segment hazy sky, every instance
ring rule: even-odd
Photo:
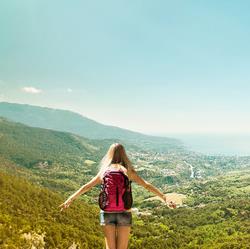
[[[250,1],[232,1],[228,0],[210,1],[185,0],[181,1],[144,1],[131,0],[123,1],[45,0],[0,0],[0,101],[23,103],[73,110],[102,123],[148,133],[209,132],[250,132],[250,17],[249,13]]]

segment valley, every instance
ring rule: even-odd
[[[250,157],[222,156],[214,156],[197,153],[176,145],[176,141],[163,139],[164,147],[159,150],[161,139],[157,138],[142,138],[135,143],[130,139],[122,138],[88,138],[81,135],[69,132],[37,127],[33,127],[1,117],[0,122],[0,182],[1,188],[0,211],[0,231],[3,235],[0,239],[0,248],[29,248],[27,245],[37,248],[103,248],[102,234],[98,222],[98,211],[97,198],[100,190],[98,185],[80,198],[63,214],[58,213],[57,206],[71,194],[88,181],[98,172],[100,161],[111,144],[115,142],[123,143],[134,167],[140,176],[160,189],[177,204],[177,209],[170,209],[155,196],[133,182],[132,187],[134,200],[133,207],[134,226],[130,240],[130,249],[175,248],[248,248],[250,241],[250,202]],[[81,230],[82,225],[87,225],[86,230]]]

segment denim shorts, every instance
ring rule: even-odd
[[[109,225],[126,226],[131,226],[132,224],[132,213],[130,212],[102,212],[101,210],[100,215],[100,225]]]

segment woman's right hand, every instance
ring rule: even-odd
[[[60,205],[58,206],[62,209],[59,210],[62,211],[67,208],[69,207],[73,200],[71,199],[66,200],[64,203],[63,203]]]

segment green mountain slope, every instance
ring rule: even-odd
[[[93,139],[118,139],[125,140],[134,144],[142,146],[149,149],[153,149],[160,151],[182,150],[183,148],[182,144],[178,139],[151,136],[113,126],[102,124],[76,113],[69,111],[29,105],[1,102],[0,105],[0,115],[14,121],[23,123],[30,126],[50,129],[69,132]]]
[[[48,166],[54,162],[62,162],[67,160],[73,163],[82,159],[90,158],[91,160],[98,153],[101,148],[101,141],[98,146],[92,144],[90,139],[84,138],[73,134],[45,129],[29,127],[20,123],[11,122],[3,118],[0,118],[0,153],[5,155],[5,157],[27,167],[31,167],[41,161],[41,162],[48,161]]]
[[[67,248],[74,244],[81,248],[103,248],[103,237],[98,222],[98,217],[97,197],[99,192],[99,188],[94,188],[87,194],[80,197],[63,215],[58,212],[57,206],[70,194],[76,191],[82,183],[86,183],[93,175],[96,169],[97,162],[110,144],[111,140],[92,140],[69,133],[30,127],[1,118],[0,125],[0,248],[29,248],[33,245],[37,248]],[[195,179],[186,182],[182,185],[167,186],[167,191],[181,193],[187,195],[186,205],[175,210],[169,210],[157,200],[149,200],[149,193],[138,186],[133,185],[134,201],[134,207],[139,208],[139,216],[134,215],[134,221],[129,249],[202,248],[206,249],[245,248],[250,244],[249,229],[250,212],[249,191],[249,170],[244,166],[241,170],[235,171],[229,174],[204,179]],[[152,168],[157,169],[159,163],[166,168],[176,164],[176,157],[181,161],[180,155],[174,155],[173,162],[156,160],[153,152],[151,165],[149,165],[148,171],[144,168],[140,174],[147,172]],[[145,174],[145,179],[151,182],[154,178],[163,187],[165,180],[161,171],[151,175]],[[151,158],[147,152],[144,159],[140,153],[138,160],[143,164]],[[200,159],[192,155],[193,162]],[[64,194],[64,198],[57,193],[60,192]],[[30,179],[33,183],[27,181],[22,178]]]
[[[36,183],[59,190],[66,191],[75,189],[95,175],[98,169],[100,160],[105,154],[111,143],[119,141],[110,139],[96,140],[86,138],[70,133],[55,131],[48,129],[30,127],[22,124],[9,121],[5,118],[0,118],[0,156],[20,166],[29,168]],[[211,175],[223,174],[228,171],[239,168],[247,168],[249,165],[249,158],[221,158],[217,157],[213,158],[189,153],[159,153],[144,150],[140,147],[121,141],[126,147],[128,154],[139,174],[147,180],[160,188],[169,189],[166,185],[179,183],[192,180],[190,177],[190,164],[186,163],[186,160],[193,165],[195,175],[205,177]],[[144,190],[139,188],[138,193]]]
[[[88,180],[97,172],[99,166],[99,162],[110,145],[114,141],[110,140],[93,140],[81,137],[74,134],[46,129],[29,127],[20,123],[10,122],[4,118],[0,118],[0,158],[4,163],[16,165],[8,169],[13,173],[16,171],[15,167],[19,166],[19,168],[27,169],[25,175],[35,183],[61,191],[72,191],[79,187],[79,185]]]
[[[58,205],[63,202],[64,198],[60,195],[47,189],[39,187],[19,177],[3,173],[0,169],[0,248],[10,248],[17,249],[34,248],[41,249],[68,248],[73,245],[77,245],[79,249],[103,249],[103,235],[99,223],[99,210],[96,205],[90,205],[80,200],[75,200],[69,208],[62,213],[58,212]],[[214,199],[215,193],[221,195],[218,182],[211,182],[212,190],[207,194],[211,196],[210,202],[203,206],[195,206],[185,207],[174,210],[170,210],[163,206],[157,205],[153,208],[150,207],[151,215],[145,215],[137,216],[133,213],[133,223],[129,249],[171,249],[176,248],[225,249],[245,249],[249,248],[250,238],[250,212],[249,191],[246,187],[249,180],[244,172],[232,177],[221,178],[220,181],[225,183],[228,188],[233,187],[239,188],[238,193],[233,198],[225,193],[220,200]],[[206,190],[206,186],[200,186],[200,188]],[[197,193],[199,196],[203,193]],[[230,182],[230,178],[234,180]],[[238,179],[237,184],[234,183]]]
[[[16,123],[9,121],[4,118],[0,118],[0,158],[10,164],[13,163],[24,168],[29,169],[25,174],[32,182],[58,191],[70,193],[75,190],[88,181],[97,173],[99,167],[99,163],[110,145],[115,141],[110,139],[100,140],[95,140],[89,139],[70,133],[55,131],[48,129],[36,128],[27,126],[20,123]],[[126,145],[128,151],[134,150],[131,154],[132,161],[137,161],[136,157],[140,156],[140,161],[143,165],[141,154],[136,152],[141,150],[135,146]],[[165,181],[159,181],[158,176],[162,176],[160,170],[153,166],[158,173],[149,177],[152,183],[154,178],[160,185],[164,185]],[[100,190],[96,187],[94,190],[83,197],[94,203],[97,201],[92,196]],[[147,192],[139,186],[135,186],[134,191],[139,194]],[[10,173],[17,171],[14,167]],[[148,152],[144,158],[149,158]],[[144,171],[138,173],[142,176]],[[19,169],[20,173],[25,173]]]
[[[36,186],[21,178],[8,175],[0,171],[0,248],[11,248],[15,249],[34,248],[69,248],[73,243],[77,244],[82,248],[103,248],[103,240],[101,230],[99,226],[98,215],[98,210],[95,206],[91,206],[77,199],[72,206],[64,212],[60,214],[58,206],[65,200],[61,196],[47,189]]]

